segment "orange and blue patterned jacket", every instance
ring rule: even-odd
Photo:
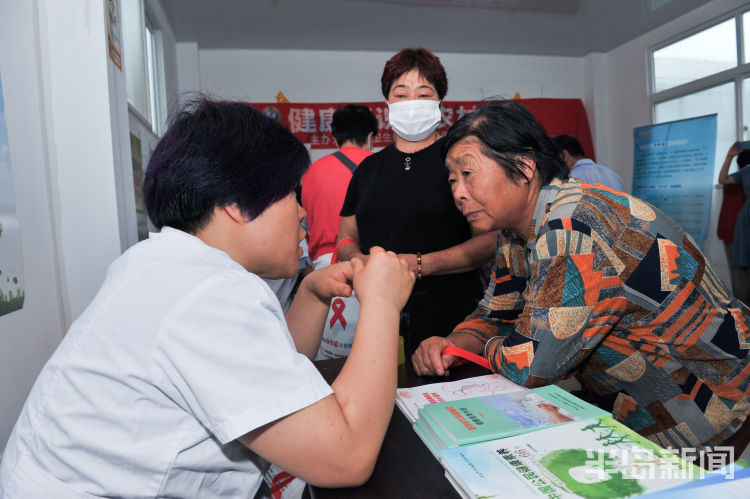
[[[510,232],[501,232],[491,281],[476,311],[454,329],[454,334],[469,334],[485,343],[495,335],[504,338],[490,343],[487,355],[493,370],[529,388],[548,384],[575,373],[584,385],[600,395],[616,395],[612,416],[663,447],[700,449],[707,445],[720,445],[739,428],[750,412],[750,309],[732,296],[690,236],[663,212],[641,200],[600,185],[584,184],[574,179],[554,180],[540,191],[527,243]]]

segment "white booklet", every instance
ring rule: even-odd
[[[396,403],[406,417],[413,423],[417,421],[419,409],[429,404],[505,393],[529,389],[514,383],[503,376],[495,374],[489,374],[455,381],[449,381],[430,384],[409,388],[398,388],[396,398]]]

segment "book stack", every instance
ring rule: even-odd
[[[609,413],[583,401],[554,385],[531,389],[518,386],[499,375],[492,375],[398,390],[397,405],[412,422],[414,430],[443,467],[447,478],[462,497],[538,497],[557,498],[578,497],[602,499],[650,495],[667,498],[670,489],[687,491],[698,485],[711,486],[712,480],[726,489],[726,480],[706,472],[636,433],[610,417]]]
[[[456,381],[423,385],[411,388],[402,388],[397,390],[396,403],[402,412],[412,423],[416,422],[419,415],[419,410],[426,405],[475,397],[485,396],[516,391],[528,391],[528,389],[514,383],[503,376],[491,374]]]
[[[554,385],[539,388],[518,390],[506,393],[449,401],[426,405],[419,410],[419,416],[415,424],[415,430],[436,457],[441,450],[492,440],[499,439],[584,419],[608,415],[607,412],[583,401]]]
[[[462,497],[492,496],[501,492],[508,497],[607,498],[631,497],[682,485],[700,478],[701,470],[634,432],[608,416],[573,422],[566,425],[546,428],[532,433],[441,451],[442,463],[449,479]]]

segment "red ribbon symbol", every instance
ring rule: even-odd
[[[340,298],[336,298],[332,303],[331,308],[333,311],[333,315],[330,320],[329,325],[330,328],[333,328],[334,324],[339,321],[344,329],[346,329],[346,320],[343,315],[345,309],[345,305],[344,301]]]
[[[282,496],[284,487],[285,487],[295,479],[296,477],[287,472],[283,471],[273,477],[272,482],[270,487],[271,497],[274,499],[280,499]]]

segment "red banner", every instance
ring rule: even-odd
[[[312,149],[337,149],[336,143],[331,133],[331,123],[333,112],[344,103],[250,103],[251,106],[278,120],[292,131],[303,143],[310,144]],[[584,107],[580,99],[559,99],[537,98],[520,100],[535,116],[550,135],[567,134],[577,137],[588,157],[595,160],[593,144]],[[444,135],[457,120],[481,103],[478,101],[443,101],[441,106],[442,122],[438,128],[439,134]],[[357,103],[371,108],[378,122],[378,133],[374,142],[374,147],[383,147],[391,144],[394,140],[393,133],[388,124],[387,114],[388,110],[384,101]]]

